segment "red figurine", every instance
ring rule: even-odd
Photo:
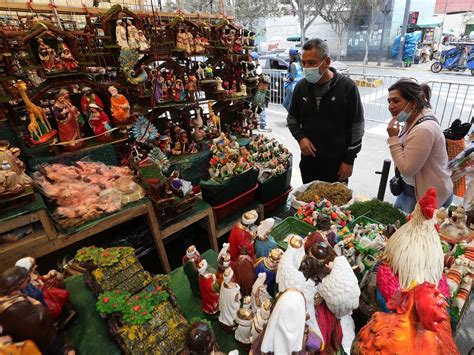
[[[243,248],[245,247],[247,255],[253,259],[255,258],[253,242],[254,236],[253,232],[250,231],[249,227],[258,219],[258,215],[256,211],[252,210],[245,213],[242,217],[242,223],[237,223],[231,231],[229,238],[229,253],[231,257],[232,262],[235,262],[242,253]]]
[[[216,314],[219,310],[218,304],[219,298],[219,286],[216,280],[216,275],[208,271],[208,262],[204,259],[198,264],[199,280],[199,287],[202,300],[202,308],[201,308],[203,312],[211,315]]]

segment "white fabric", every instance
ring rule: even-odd
[[[32,265],[31,257],[24,257],[26,258],[19,259],[15,264],[15,266],[24,268],[28,270],[28,271],[31,269]]]
[[[261,308],[262,309],[259,309],[256,315],[253,320],[251,330],[251,338],[252,344],[268,322],[269,316],[270,316],[270,312],[265,310]]]
[[[226,287],[227,283],[223,282],[220,289],[219,302],[219,311],[220,309],[219,322],[220,322],[228,326],[235,326],[235,320],[237,317],[237,313],[240,307],[240,300],[241,296],[240,291],[240,287],[238,284],[234,283],[232,288]]]
[[[267,234],[271,231],[275,223],[275,220],[272,218],[268,218],[263,221],[260,224],[257,228],[257,236],[261,238],[261,239],[265,238]]]
[[[254,313],[258,311],[260,307],[259,305],[261,305],[265,299],[269,299],[271,298],[266,289],[265,283],[266,279],[266,273],[259,273],[257,279],[254,283],[252,287],[251,298],[251,306]],[[258,300],[259,306],[257,303]]]
[[[247,320],[237,317],[235,322],[239,325],[238,326],[235,332],[235,339],[240,342],[244,344],[250,344],[251,331],[251,327],[253,318]]]
[[[282,295],[278,300],[268,322],[263,339],[261,349],[262,352],[272,352],[276,355],[287,355],[293,352],[298,352],[302,350],[306,315],[305,299],[301,293],[297,291],[289,290]]]

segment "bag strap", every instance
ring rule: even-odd
[[[427,116],[424,116],[419,119],[411,128],[399,136],[400,139],[403,136],[408,134],[414,127],[423,122],[428,121],[434,121],[438,123],[439,125],[439,123],[435,116],[431,115]]]

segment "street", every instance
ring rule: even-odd
[[[391,118],[387,108],[387,88],[401,77],[409,77],[414,78],[421,82],[429,82],[433,89],[432,106],[444,130],[455,118],[460,118],[464,121],[468,121],[474,114],[473,108],[474,102],[474,78],[469,72],[463,73],[455,73],[446,71],[436,74],[428,70],[431,64],[421,64],[406,68],[374,67],[374,63],[366,68],[366,77],[383,78],[383,84],[377,88],[359,87],[360,94],[364,107],[366,122],[362,149],[355,162],[353,174],[349,181],[349,185],[358,199],[376,198],[381,177],[374,172],[382,170],[384,159],[392,160],[386,143],[387,135],[386,130],[387,124]],[[286,126],[286,111],[281,104],[270,104],[267,110],[267,122],[272,131],[268,135],[277,139],[293,153],[293,163],[292,186],[296,187],[302,184],[301,176],[298,166],[300,159],[299,147]],[[360,63],[348,63],[352,79],[362,77],[363,68]],[[395,198],[386,187],[385,201],[394,202]],[[390,177],[394,175],[392,165]]]

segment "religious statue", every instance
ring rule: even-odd
[[[95,103],[91,103],[89,106],[89,116],[88,121],[90,126],[94,132],[94,135],[97,135],[96,140],[104,142],[112,140],[111,134],[108,130],[111,130],[110,121],[109,117],[105,113],[102,108]]]
[[[29,272],[25,268],[15,266],[7,269],[0,274],[0,315],[0,323],[3,333],[8,334],[16,342],[31,340],[36,344],[42,353],[48,353],[53,350],[53,346],[57,340],[57,331],[47,308],[38,301],[25,295],[20,291],[28,286]]]
[[[126,25],[123,21],[119,19],[116,23],[116,39],[117,45],[118,45],[123,49],[130,49],[127,39],[127,32]]]
[[[144,52],[148,51],[151,47],[150,43],[145,36],[143,31],[142,30],[138,30],[137,42],[139,47],[138,46],[139,51]]]
[[[192,245],[187,248],[185,257],[183,255],[182,262],[184,271],[188,279],[192,292],[195,297],[201,297],[199,288],[198,277],[198,272],[197,268],[201,260],[201,256],[194,245]],[[166,152],[162,150],[165,154]],[[170,137],[164,136],[168,138]]]
[[[184,352],[179,354],[186,354],[219,355],[223,355],[225,354],[218,351],[218,346],[213,329],[209,323],[200,321],[191,323],[186,334],[185,343],[185,348]]]
[[[269,252],[268,256],[259,258],[255,261],[254,266],[255,274],[259,276],[259,273],[266,273],[265,284],[267,285],[267,289],[270,295],[275,296],[275,290],[276,274],[281,256],[282,256],[283,252],[280,248],[276,248]]]
[[[185,31],[186,37],[187,35],[186,50],[188,54],[191,54],[195,52],[195,47],[194,38],[191,32],[190,33],[186,27]]]
[[[60,60],[61,60],[63,65],[65,69],[69,71],[73,71],[77,69],[78,65],[78,62],[72,54],[72,53],[69,47],[60,36],[57,39],[58,43],[57,48]]]
[[[86,115],[89,115],[90,111],[89,110],[89,105],[93,103],[103,110],[104,109],[104,105],[102,101],[98,95],[94,93],[90,87],[84,87],[82,90],[83,95],[81,99],[81,108],[82,112]]]
[[[202,38],[204,38],[198,34],[197,34],[194,39],[195,49],[195,53],[197,54],[201,54],[205,53],[206,49],[204,46]]]
[[[251,298],[251,305],[252,309],[255,313],[258,311],[265,300],[271,300],[271,296],[269,295],[265,281],[266,277],[266,273],[263,272],[258,274],[257,280],[255,282],[252,287]]]
[[[187,49],[187,41],[188,41],[186,33],[185,33],[183,28],[180,28],[177,34],[176,35],[176,48],[179,49],[183,50],[185,53]]]
[[[224,273],[224,281],[220,287],[219,304],[219,308],[220,312],[219,319],[220,324],[224,326],[224,328],[230,330],[234,330],[236,326],[235,322],[240,306],[241,293],[240,292],[240,286],[236,283],[232,281],[234,274],[233,270],[231,268],[227,268]]]
[[[127,20],[127,26],[128,40],[128,44],[131,50],[132,49],[138,49],[139,47],[139,45],[137,41],[138,35],[138,31],[136,27],[137,26],[134,26],[131,20]]]
[[[113,86],[109,86],[108,90],[111,95],[111,111],[113,118],[113,123],[116,125],[125,125],[130,122],[130,105],[127,99],[124,95],[118,93],[118,90]]]
[[[229,243],[230,245],[229,252],[231,256],[231,260],[234,262],[236,261],[242,250],[245,246],[247,254],[253,259],[255,256],[254,251],[253,240],[254,234],[249,228],[258,218],[258,214],[254,209],[243,214],[242,219],[242,223],[237,223],[231,231],[229,238]]]
[[[218,255],[217,260],[218,266],[216,276],[220,287],[223,281],[223,275],[225,271],[230,265],[231,261],[230,254],[228,253],[229,243],[223,243],[223,246]]]
[[[197,80],[195,75],[191,75],[191,73],[188,77],[188,81],[186,85],[186,92],[187,90],[189,100],[195,101],[197,99],[196,95],[197,89]]]
[[[259,226],[257,227],[255,243],[254,245],[256,258],[268,256],[271,251],[276,247],[276,243],[274,239],[270,234],[276,221],[272,218],[268,218],[261,222]]]
[[[50,72],[56,69],[57,69],[55,64],[56,62],[56,54],[55,50],[50,47],[49,45],[45,44],[43,39],[41,38],[37,39],[38,45],[38,54],[42,64],[46,72]]]
[[[0,198],[4,198],[14,196],[20,194],[24,191],[25,187],[32,184],[32,180],[25,172],[25,166],[23,162],[18,159],[20,152],[20,148],[9,148],[9,141],[0,141],[0,160],[1,164],[0,173]]]
[[[251,342],[254,342],[265,327],[268,322],[270,316],[272,303],[270,299],[265,299],[256,313],[254,318],[253,318],[251,330]]]
[[[219,310],[219,288],[217,283],[215,274],[208,270],[208,263],[204,258],[198,265],[198,269],[199,275],[198,279],[199,283],[199,287],[202,300],[202,305],[201,309],[204,313],[212,315],[217,313]]]
[[[237,313],[236,324],[237,322],[238,326],[235,332],[235,338],[238,343],[244,347],[248,347],[251,343],[250,336],[251,338],[251,329],[252,323],[254,316],[254,312],[250,309],[251,302],[250,297],[244,297],[242,306]]]
[[[74,142],[74,141],[81,139],[81,128],[84,123],[84,120],[78,108],[73,105],[69,97],[68,91],[65,89],[61,89],[56,98],[53,108],[53,113],[57,123],[59,134],[59,138],[60,142],[73,142],[67,145],[64,145],[64,149],[68,151],[72,151],[80,149],[84,146],[84,142]]]
[[[256,279],[253,266],[255,259],[246,254],[246,247],[244,246],[241,252],[236,261],[231,265],[235,273],[235,281],[240,285],[242,294],[245,296],[251,295],[252,291],[252,287]]]

